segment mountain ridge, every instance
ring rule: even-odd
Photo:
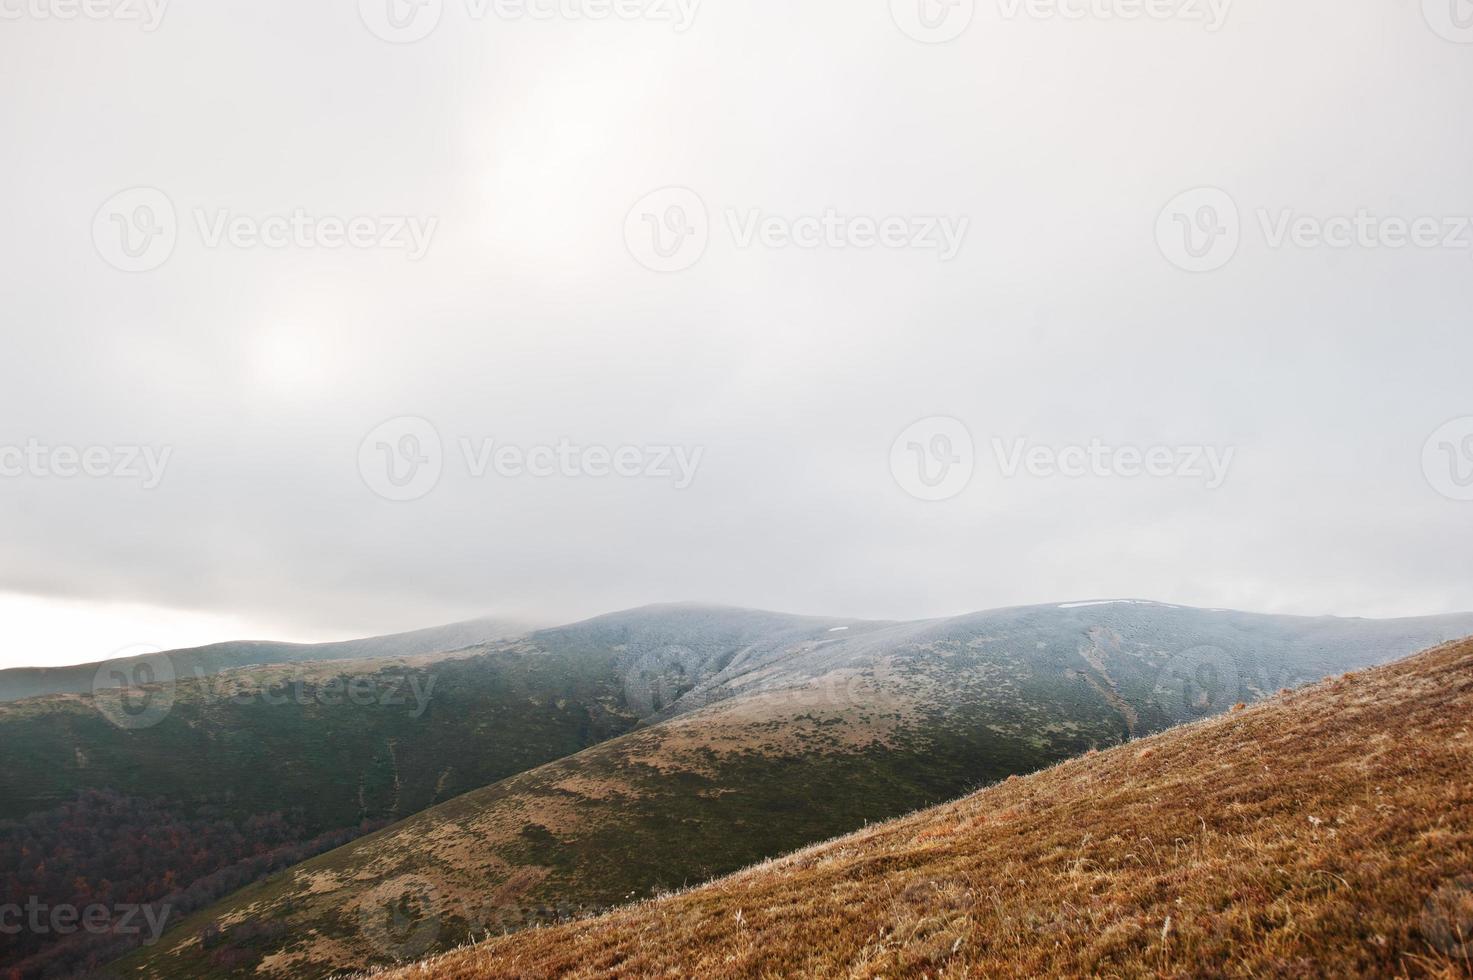
[[[429,951],[485,931],[516,928],[610,906],[656,890],[720,876],[759,859],[959,795],[975,787],[1253,701],[1332,673],[1369,666],[1473,631],[1473,616],[1380,621],[1272,616],[1151,604],[1113,603],[1076,607],[1028,606],[910,624],[756,615],[763,627],[743,626],[739,613],[693,608],[635,611],[537,634],[524,643],[530,654],[541,644],[574,658],[599,649],[660,706],[656,716],[625,734],[455,798],[242,891],[185,921],[157,946],[119,962],[123,975],[182,976],[198,973],[216,956],[240,965],[238,975],[316,976]],[[363,927],[382,903],[426,907],[439,925],[428,948],[407,948]]]
[[[371,975],[382,980],[564,976],[850,976],[1220,975],[1228,964],[1243,975],[1466,976],[1473,960],[1473,791],[1464,778],[1473,749],[1473,640],[1462,639],[1387,666],[1336,677],[1275,698],[992,786],[968,797],[788,854],[721,879],[578,922],[528,930]]]
[[[223,642],[54,667],[17,667],[0,670],[0,703],[50,695],[87,693],[99,687],[123,687],[138,674],[134,667],[167,658],[174,676],[209,676],[229,670],[258,666],[331,660],[353,660],[422,655],[457,650],[526,633],[526,626],[493,617],[483,617],[454,623],[391,634],[320,643],[297,643],[247,640]]]

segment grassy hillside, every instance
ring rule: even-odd
[[[0,818],[18,818],[63,804],[87,788],[190,804],[211,802],[238,819],[287,807],[302,810],[313,832],[354,825],[362,820],[397,819],[464,792],[564,756],[632,728],[638,717],[629,709],[611,657],[564,656],[511,648],[429,663],[380,660],[258,668],[179,682],[168,693],[170,709],[157,724],[131,730],[113,724],[115,692],[31,699],[0,706],[0,741],[7,764],[0,767]]]
[[[487,647],[399,658],[259,665],[216,673],[173,669],[167,682],[30,698],[0,706],[0,894],[37,897],[51,906],[107,899],[164,905],[176,919],[258,878],[444,800],[561,758],[625,732],[762,638],[798,639],[827,627],[798,617],[683,607],[607,617]],[[124,940],[47,934],[0,935],[0,969],[21,965],[23,977],[64,975],[115,958]]]
[[[346,827],[364,819],[397,819],[459,794],[567,755],[632,729],[755,644],[789,644],[823,632],[828,623],[799,617],[696,607],[657,607],[534,633],[525,638],[441,654],[255,666],[213,674],[186,671],[176,662],[173,683],[30,698],[0,706],[0,821],[55,808],[91,788],[180,802],[209,801],[240,817],[277,809],[286,801],[306,812],[311,828]],[[352,649],[369,650],[460,634],[458,627],[354,643]]]
[[[1001,783],[970,797],[776,860],[694,890],[638,904],[604,917],[495,939],[385,976],[437,978],[667,976],[953,977],[1067,975],[1152,976],[1473,976],[1473,683],[1473,642],[1459,642],[1365,674],[1348,675],[1248,708]]]
[[[267,874],[442,800],[567,755],[632,728],[637,723],[612,658],[572,657],[514,648],[444,660],[353,661],[245,669],[159,688],[44,697],[0,706],[0,894],[37,898],[48,905],[159,903],[176,918]],[[79,966],[89,975],[128,944],[102,935],[0,935],[0,968],[21,966],[20,977],[63,976]],[[130,717],[127,704],[168,704],[168,712],[145,727],[119,727],[113,721]]]
[[[513,637],[525,632],[524,628],[503,620],[481,619],[403,633],[355,640],[316,644],[301,644],[255,641],[230,642],[157,654],[132,656],[72,666],[0,669],[0,702],[50,695],[91,693],[96,686],[120,686],[140,680],[139,666],[166,657],[178,678],[204,677],[251,665],[266,665],[317,661],[406,657],[456,650]]]
[[[1472,626],[1466,619],[1398,622],[1290,619],[1142,604],[1017,609],[920,624],[838,624],[750,644],[712,659],[691,645],[646,643],[618,619],[579,634],[629,664],[641,663],[666,679],[685,677],[662,697],[664,721],[460,797],[242,891],[185,921],[160,944],[118,963],[120,974],[146,976],[313,976],[411,957],[482,935],[587,912],[730,872],[755,861],[1133,737],[1220,711],[1339,669],[1393,658]]]

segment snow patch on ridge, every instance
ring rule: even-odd
[[[1057,609],[1071,609],[1116,604],[1124,604],[1158,606],[1170,608],[1181,608],[1149,600],[1127,599],[1112,599],[1110,600],[1097,600],[1058,604]]]

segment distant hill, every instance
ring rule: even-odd
[[[359,643],[351,651],[370,653],[401,647],[409,656],[256,665],[220,671],[173,669],[170,682],[41,696],[0,705],[0,893],[41,896],[51,906],[107,897],[163,903],[178,916],[272,871],[467,791],[564,757],[635,728],[684,686],[708,676],[725,655],[763,638],[821,632],[824,624],[788,616],[711,610],[660,626],[654,613],[647,629],[602,619],[517,639],[418,655],[419,644]],[[23,977],[93,971],[118,942],[105,937],[23,935],[0,935],[0,971],[23,960]],[[671,660],[647,659],[645,643],[683,652]],[[457,641],[466,635],[452,630],[428,632]]]
[[[237,641],[165,652],[177,677],[207,676],[246,666],[333,660],[368,659],[411,656],[456,650],[522,634],[527,628],[507,621],[486,618],[397,634],[318,644],[297,644],[261,641]],[[136,676],[134,665],[157,658],[158,654],[133,656],[64,667],[28,667],[0,670],[0,703],[52,694],[91,692],[96,686],[123,686]]]
[[[483,935],[583,914],[718,876],[775,855],[1082,754],[1274,696],[1277,692],[1473,633],[1473,616],[1384,621],[1281,617],[1123,601],[1024,607],[914,624],[813,619],[686,606],[637,610],[530,636],[526,649],[552,654],[611,658],[646,723],[636,730],[456,798],[248,888],[184,921],[158,945],[127,957],[114,967],[122,976],[315,976],[423,955]]]
[[[1473,642],[1459,642],[1366,673],[1333,679],[1254,707],[1098,753],[760,865],[694,890],[634,905],[600,918],[499,938],[382,976],[381,980],[549,977],[1214,976],[1452,977],[1473,975],[1473,787],[1467,777],[1473,754]]]

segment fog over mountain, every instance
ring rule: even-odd
[[[68,667],[0,669],[0,702],[53,694],[90,692],[149,681],[170,682],[180,678],[196,680],[234,669],[259,665],[406,657],[452,652],[521,633],[525,627],[498,620],[482,619],[387,636],[320,644],[293,644],[251,641],[228,642],[195,649],[161,651],[137,647],[108,660]],[[145,667],[168,662],[167,678]]]
[[[1473,701],[1473,0],[331,0],[0,0],[0,980],[325,980],[364,976],[746,976],[1191,975],[1461,976],[1473,969],[1473,795],[1457,766],[1473,736],[1457,713]]]
[[[192,901],[160,945],[130,954],[116,966],[123,976],[324,976],[366,964],[403,961],[471,938],[608,906],[713,875],[1012,776],[1275,696],[1333,673],[1380,663],[1473,632],[1473,614],[1385,621],[1273,616],[1124,600],[1009,608],[932,621],[891,624],[677,603],[629,610],[466,651],[450,662],[421,661],[407,672],[413,687],[437,692],[411,720],[403,710],[369,713],[314,696],[296,711],[239,708],[218,693],[176,690],[177,708],[120,743],[96,715],[114,712],[115,691],[90,699],[33,699],[0,709],[0,735],[29,746],[43,733],[65,732],[83,758],[156,758],[147,782],[208,792],[188,775],[226,740],[241,763],[210,774],[240,808],[279,767],[315,806],[313,831],[342,828],[356,802],[362,816],[399,821],[291,868],[216,901]],[[17,806],[41,809],[74,787],[133,789],[114,769],[80,765],[49,747],[0,784]],[[227,674],[226,694],[262,683],[269,670]],[[333,731],[345,745],[323,757],[312,750],[318,731]],[[318,692],[342,665],[324,664],[309,671]]]
[[[1307,614],[1425,615],[1473,607],[1472,505],[1437,486],[1467,486],[1473,463],[1459,432],[1433,440],[1444,422],[1471,417],[1468,248],[1365,245],[1333,246],[1281,231],[1302,218],[1332,238],[1343,219],[1456,221],[1473,213],[1473,138],[1464,124],[1473,59],[1432,3],[1191,4],[1214,19],[1051,18],[1015,4],[950,4],[975,16],[949,44],[920,44],[894,3],[686,4],[689,20],[499,19],[455,2],[417,43],[387,43],[365,21],[375,4],[167,4],[157,25],[22,15],[0,32],[0,66],[17,83],[0,103],[6,235],[0,238],[0,451],[24,475],[0,477],[0,593],[34,605],[0,648],[0,666],[90,662],[125,644],[344,639],[493,614],[555,622],[675,598],[871,618],[912,619],[1071,597],[1139,595],[1185,604]],[[1220,487],[1193,476],[1003,474],[1017,440],[1056,453],[1091,445],[1235,450]],[[972,442],[973,478],[950,500],[919,500],[892,472],[892,448],[912,424],[939,416],[963,424]],[[700,451],[689,486],[635,464],[638,475],[504,475],[485,441],[537,458],[538,447]],[[429,441],[369,435],[393,419],[424,419],[441,446],[439,482],[414,501],[388,500],[364,481],[363,459],[428,457]],[[1236,251],[1222,267],[1200,272],[1169,240],[1209,211],[1170,204],[1197,187],[1225,192],[1237,217]],[[661,188],[693,191],[706,217],[704,253],[674,272],[643,251],[673,211]],[[174,218],[171,254],[155,268],[131,272],[118,233],[142,235],[137,187],[162,193]],[[28,447],[141,451],[132,476],[64,477],[26,461]],[[138,605],[111,647],[87,640],[55,599]],[[298,239],[298,215],[325,239],[363,217],[373,233],[365,247]],[[212,616],[188,635],[160,641],[147,626]],[[906,223],[897,247],[862,243],[894,216]]]

